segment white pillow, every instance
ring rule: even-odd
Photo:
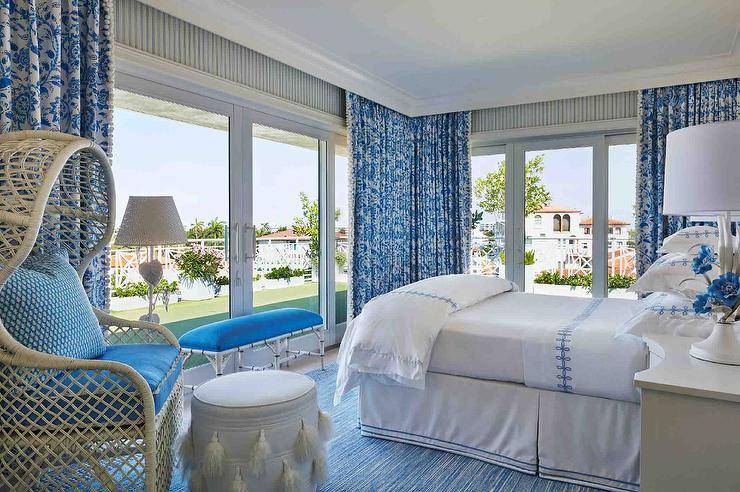
[[[638,336],[653,334],[665,334],[677,336],[696,337],[707,338],[712,331],[714,323],[711,313],[703,314],[696,314],[693,307],[693,300],[679,295],[660,292],[653,294],[642,300],[643,308],[618,328],[615,336],[627,334]]]
[[[693,258],[681,253],[670,253],[657,259],[639,279],[629,288],[628,292],[644,293],[663,292],[670,292],[680,294],[692,299],[699,293],[706,290],[707,284],[702,275],[696,275],[692,269]],[[712,269],[706,273],[710,280],[716,279],[720,274],[719,267],[715,264]]]
[[[708,226],[691,226],[683,229],[671,235],[664,239],[662,247],[658,249],[658,254],[677,253],[681,253],[689,255],[694,255],[698,253],[699,246],[704,244],[711,246],[716,252],[718,244],[719,231],[716,227]]]

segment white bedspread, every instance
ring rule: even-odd
[[[467,275],[448,275],[426,279],[403,287],[373,299],[365,305],[360,315],[350,322],[342,342],[338,356],[338,366],[337,387],[334,399],[336,404],[345,392],[358,385],[360,374],[365,374],[414,388],[423,388],[432,350],[437,336],[451,314],[501,293],[517,289],[515,284],[507,280],[489,276]]]
[[[572,311],[567,320],[545,322],[528,330],[524,338],[522,354],[525,384],[529,387],[628,401],[639,401],[639,394],[633,384],[634,374],[647,368],[648,352],[644,343],[640,338],[629,335],[614,337],[621,319],[639,306],[636,301],[603,299],[584,299],[579,301],[569,300]]]

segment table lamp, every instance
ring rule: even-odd
[[[187,237],[182,223],[172,196],[131,196],[128,201],[123,218],[115,239],[115,245],[124,246],[147,247],[147,261],[139,263],[138,271],[148,285],[148,313],[139,319],[158,323],[159,317],[154,311],[156,303],[154,293],[155,288],[162,278],[163,274],[163,266],[154,255],[154,246],[182,244],[187,243]]]
[[[691,216],[717,222],[719,231],[718,250],[718,265],[722,273],[731,272],[740,274],[740,254],[738,250],[738,238],[731,233],[731,222],[740,218],[740,120],[690,126],[667,134],[666,150],[663,215]],[[734,316],[723,322],[717,322],[710,336],[703,341],[692,345],[690,355],[703,360],[740,366],[740,344],[734,330]]]

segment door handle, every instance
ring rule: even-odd
[[[239,233],[239,224],[237,221],[234,225],[233,244],[234,242],[234,253],[232,257],[235,263],[238,263],[240,259],[240,243],[241,239]]]
[[[257,249],[256,240],[256,230],[255,226],[246,225],[245,230],[246,240],[250,246],[249,250],[245,251],[245,261],[256,258],[256,247]]]

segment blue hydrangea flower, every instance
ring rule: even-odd
[[[716,262],[714,249],[707,245],[701,245],[698,253],[692,263],[692,269],[695,274],[703,274],[711,270]]]
[[[729,307],[734,306],[738,299],[738,295],[740,292],[740,279],[734,272],[728,272],[721,275],[710,284],[706,292],[714,299]]]
[[[703,294],[698,294],[693,304],[694,311],[698,314],[705,314],[711,312],[712,305],[711,304],[711,298],[709,294],[705,293]]]

